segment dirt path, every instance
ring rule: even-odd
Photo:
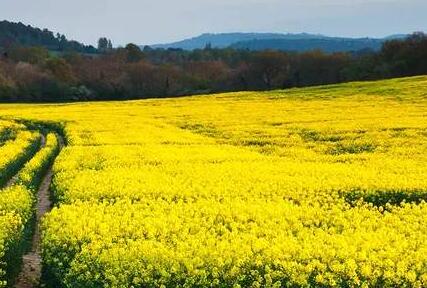
[[[23,261],[21,273],[18,276],[14,288],[31,288],[40,287],[40,282],[42,271],[40,251],[40,242],[41,238],[40,229],[40,222],[43,216],[51,210],[51,205],[49,189],[53,174],[52,167],[50,167],[47,172],[39,188],[37,199],[36,225],[32,240],[31,250],[27,254],[23,256]],[[60,149],[64,146],[64,141],[59,135],[58,137]]]

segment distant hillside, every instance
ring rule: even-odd
[[[283,39],[274,39],[254,40],[239,42],[230,46],[231,48],[240,49],[246,49],[254,51],[272,49],[284,51],[294,51],[303,52],[318,49],[328,53],[339,52],[346,52],[357,51],[365,49],[371,49],[377,51],[381,49],[384,40],[380,39],[371,39],[367,38],[361,39],[331,38],[326,38],[324,39],[297,39],[293,40]]]
[[[53,51],[74,51],[84,53],[95,53],[98,51],[93,46],[89,46],[73,40],[68,40],[64,35],[58,34],[54,35],[53,32],[46,29],[42,30],[22,23],[17,23],[6,21],[0,21],[0,47],[8,47],[12,45],[17,44],[24,46],[41,46]]]
[[[278,39],[298,40],[303,39],[322,39],[326,36],[303,33],[299,34],[291,34],[269,33],[227,33],[213,34],[207,33],[193,38],[187,39],[177,42],[166,44],[152,45],[151,48],[177,48],[187,50],[202,49],[206,47],[206,45],[210,45],[214,48],[225,48],[239,42],[255,40]]]
[[[410,35],[406,34],[393,34],[395,35],[391,35],[384,38],[386,40],[402,40],[408,37]]]
[[[322,35],[305,33],[295,34],[265,33],[223,33],[221,34],[203,34],[197,37],[187,39],[177,42],[166,44],[153,45],[152,48],[163,48],[165,49],[172,48],[188,50],[202,49],[209,45],[213,48],[224,48],[229,47],[238,49],[259,50],[263,50],[270,49],[286,51],[296,51],[301,52],[316,49],[320,49],[326,52],[353,51],[368,49],[379,50],[384,42],[387,40],[404,38],[408,35],[393,35],[382,39],[366,38],[354,38],[330,37]]]

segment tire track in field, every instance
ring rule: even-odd
[[[51,210],[52,204],[50,200],[50,190],[49,190],[53,175],[52,166],[55,160],[53,160],[51,165],[47,171],[38,190],[37,195],[36,218],[35,229],[31,243],[31,250],[23,256],[23,262],[20,274],[18,276],[15,283],[15,288],[31,288],[40,287],[42,272],[42,267],[40,243],[41,239],[40,222],[44,215]],[[64,140],[60,135],[56,134],[59,145],[60,152],[64,146]]]
[[[27,160],[22,166],[20,170],[10,179],[9,179],[4,187],[5,188],[11,187],[12,186],[17,182],[20,171],[24,168],[25,164],[29,162],[39,151],[45,147],[46,143],[46,137],[42,134],[40,134],[40,142],[39,147],[32,157]]]

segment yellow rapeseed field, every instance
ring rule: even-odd
[[[0,116],[5,120],[49,121],[62,124],[67,144],[55,162],[52,190],[56,206],[42,222],[42,255],[48,280],[57,287],[427,287],[427,76],[382,81],[267,92],[250,92],[152,100],[51,105],[0,105]],[[0,218],[0,229],[13,229],[10,211]]]

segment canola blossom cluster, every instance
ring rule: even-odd
[[[54,121],[63,123],[68,146],[61,151],[54,164],[53,195],[57,205],[42,221],[42,256],[47,279],[56,287],[427,287],[427,120],[427,76],[374,82],[356,83],[279,91],[234,93],[171,99],[62,105],[32,105],[0,107],[0,111],[8,116],[40,121]]]
[[[40,141],[40,135],[36,132],[27,131],[24,126],[13,122],[1,121],[0,124],[0,177],[0,186],[4,186],[7,182],[20,168],[25,162],[33,156],[37,149]]]
[[[46,170],[49,166],[59,148],[57,139],[54,134],[49,134],[46,138],[46,142],[43,146],[22,168],[10,183],[8,187],[0,189],[0,287],[8,287],[7,284],[13,281],[13,278],[20,269],[21,257],[24,252],[25,246],[25,240],[30,235],[31,231],[32,220],[35,215],[36,192],[39,185]],[[39,147],[40,135],[36,132],[31,132],[36,135],[33,140],[35,143],[25,146],[29,150]],[[0,155],[6,157],[10,156],[5,153],[15,150],[3,150],[0,146]],[[21,154],[30,153],[26,150],[21,150]],[[18,141],[16,144],[18,149],[22,144]],[[21,157],[14,156],[13,160]],[[10,162],[12,166],[17,164]]]

